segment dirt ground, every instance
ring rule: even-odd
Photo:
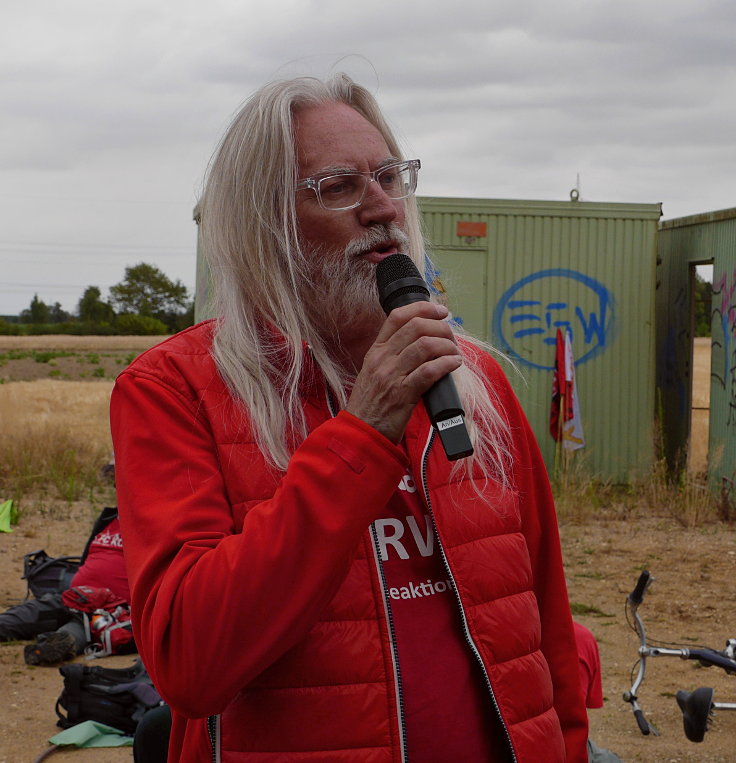
[[[631,672],[637,658],[638,639],[625,623],[624,602],[642,568],[650,569],[656,580],[641,610],[651,638],[691,645],[703,644],[722,649],[728,636],[736,637],[733,612],[733,573],[736,563],[736,528],[719,523],[687,530],[673,521],[663,509],[648,517],[620,510],[600,510],[596,517],[581,524],[565,523],[560,527],[570,598],[579,621],[591,628],[600,645],[605,703],[604,708],[590,711],[591,736],[599,745],[616,751],[623,760],[644,763],[723,763],[736,761],[736,712],[721,711],[702,745],[687,741],[673,694],[679,689],[714,686],[717,700],[736,702],[736,679],[676,658],[651,659],[639,698],[648,718],[659,727],[661,737],[641,736],[629,707],[620,697],[631,684]],[[0,735],[0,763],[32,763],[48,746],[47,739],[56,733],[54,705],[63,683],[57,668],[29,667],[23,662],[23,643],[0,644],[0,684],[5,698],[3,731]],[[115,497],[112,493],[69,505],[48,500],[24,514],[12,534],[0,534],[0,609],[22,600],[26,585],[21,579],[23,554],[44,547],[52,556],[80,552],[97,512]],[[54,754],[51,759],[95,763],[132,761],[131,748],[85,750],[67,749]],[[100,659],[99,664],[121,668],[133,662],[131,655]],[[11,384],[0,385],[0,397]],[[120,349],[142,351],[142,347]]]

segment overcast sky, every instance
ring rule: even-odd
[[[346,3],[342,0],[124,0],[2,0],[0,39],[0,314],[14,314],[27,307],[34,295],[73,311],[85,287],[96,284],[103,292],[123,278],[125,266],[148,261],[194,290],[196,231],[191,215],[210,155],[233,113],[252,91],[270,79],[343,70],[374,91],[410,156],[422,158],[419,194],[514,199],[567,200],[579,174],[582,200],[662,203],[664,219],[736,206],[736,2],[732,0],[471,0]]]

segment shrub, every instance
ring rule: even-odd
[[[45,335],[58,334],[81,335],[111,335],[116,333],[115,329],[110,323],[98,323],[75,321],[66,321],[66,322],[47,324],[28,324],[22,325],[23,333],[31,335]]]
[[[63,324],[69,328],[64,333],[76,335],[103,335],[101,336],[113,335],[117,333],[115,328],[111,323],[103,322],[78,321],[67,324]]]
[[[21,328],[16,324],[11,323],[1,318],[0,319],[0,335],[17,335],[21,334]]]
[[[118,316],[116,320],[116,328],[118,334],[127,335],[142,335],[151,336],[168,334],[169,330],[163,322],[155,318],[134,314],[124,314]]]

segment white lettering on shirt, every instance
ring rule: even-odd
[[[405,530],[401,520],[393,518],[376,519],[374,525],[379,546],[380,556],[384,562],[388,557],[388,545],[393,546],[400,559],[408,559],[409,555],[400,539],[403,535]],[[394,533],[390,535],[387,532],[387,528],[393,528]]]
[[[406,520],[421,556],[425,557],[432,556],[434,549],[434,535],[429,517],[426,513],[424,516],[425,522],[425,528],[426,536],[423,538],[421,534],[415,516],[408,516]]]
[[[375,519],[374,526],[378,542],[381,561],[386,561],[389,557],[388,547],[392,546],[398,557],[405,560],[409,558],[409,552],[406,545],[401,540],[406,533],[406,525],[408,527],[415,546],[420,556],[425,557],[433,556],[434,550],[434,535],[429,515],[425,514],[425,535],[421,532],[415,517],[409,515],[403,520],[396,518]]]
[[[94,539],[92,545],[117,548],[123,548],[123,542],[122,537],[119,532],[112,533],[106,530],[97,535]]]
[[[413,478],[410,473],[406,473],[399,483],[398,488],[407,492],[411,493],[415,493],[417,490],[416,484]]]
[[[424,582],[420,583],[409,582],[407,586],[389,588],[389,594],[392,599],[412,599],[421,598],[444,592],[450,589],[450,580],[434,582],[428,579]]]

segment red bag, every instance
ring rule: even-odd
[[[96,657],[136,652],[136,648],[133,637],[129,605],[108,588],[96,588],[81,585],[65,590],[62,595],[62,601],[68,608],[81,612],[84,620],[85,631],[89,644],[84,653],[89,657]]]
[[[62,593],[62,601],[66,607],[90,614],[99,609],[111,610],[120,605],[127,605],[123,599],[117,596],[108,588],[80,585],[68,589]]]

